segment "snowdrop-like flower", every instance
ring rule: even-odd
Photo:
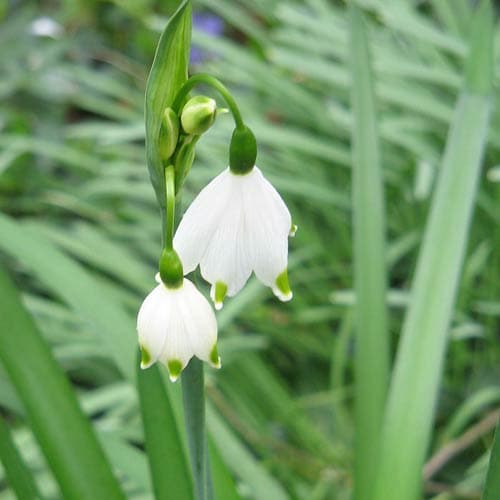
[[[139,311],[137,321],[137,329],[142,353],[141,368],[147,368],[157,361],[163,362],[168,369],[171,381],[176,380],[193,355],[219,369],[221,365],[216,346],[217,338],[217,325],[215,316],[211,306],[191,281],[184,279],[178,288],[170,288],[160,281],[158,274],[156,280],[160,283],[145,299]]]
[[[229,167],[208,184],[199,194],[183,216],[174,238],[174,245],[183,264],[185,273],[191,272],[199,265],[203,277],[212,285],[211,296],[214,301],[216,309],[220,309],[226,294],[232,296],[242,289],[253,271],[264,284],[272,288],[275,295],[281,300],[286,301],[292,298],[287,276],[288,237],[292,232],[291,216],[284,202],[273,186],[266,180],[258,167],[254,166],[243,174],[235,172]]]

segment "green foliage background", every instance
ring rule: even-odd
[[[160,31],[177,3],[148,0],[21,2],[3,0],[0,11],[0,261],[21,293],[23,302],[69,379],[130,499],[152,498],[135,385],[135,316],[142,299],[152,286],[161,240],[160,218],[145,162],[143,105],[145,81]],[[283,195],[299,228],[290,251],[290,279],[295,293],[292,303],[280,304],[255,279],[218,314],[223,370],[206,372],[211,456],[217,471],[230,471],[240,498],[348,499],[352,488],[353,436],[353,273],[351,179],[351,131],[349,26],[346,5],[324,0],[194,0],[194,11],[215,13],[225,20],[224,36],[212,37],[194,28],[193,43],[206,51],[206,60],[192,69],[215,74],[233,91],[259,143],[258,164]],[[391,343],[394,354],[432,193],[457,95],[461,87],[473,3],[464,0],[406,1],[362,0],[373,60],[385,195]],[[429,458],[472,429],[476,434],[425,481],[426,498],[480,498],[495,421],[490,417],[500,404],[500,254],[500,125],[496,84],[493,115],[470,238],[453,321]],[[4,371],[0,366],[0,407],[16,444],[45,498],[57,498],[60,492],[27,423],[24,408]],[[200,142],[183,200],[186,205],[204,184],[227,165],[231,120],[223,115]],[[34,36],[33,23],[46,15],[60,23],[56,37]],[[180,385],[167,385],[177,421],[181,422]],[[13,498],[2,472],[0,499]],[[231,488],[217,491],[217,498],[229,498]],[[500,54],[500,30],[495,31],[496,54]],[[10,335],[0,320],[0,336]],[[194,280],[207,292],[199,275]],[[500,67],[496,60],[495,85]]]

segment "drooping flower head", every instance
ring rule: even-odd
[[[174,244],[183,263],[185,272],[189,273],[199,265],[203,277],[212,285],[211,296],[217,309],[221,308],[226,295],[233,296],[241,290],[253,271],[259,280],[271,288],[280,300],[286,301],[292,298],[287,272],[288,238],[292,231],[292,223],[289,211],[279,194],[253,163],[249,167],[248,160],[244,167],[239,163],[226,169],[208,184],[194,200],[182,218],[174,238]]]
[[[147,368],[158,361],[162,363],[167,367],[171,380],[175,382],[193,355],[217,368],[220,368],[221,364],[216,345],[217,339],[217,322],[211,306],[190,280],[184,278],[176,287],[166,285],[157,274],[158,286],[146,297],[140,308],[137,319],[137,330],[142,354],[141,368]]]

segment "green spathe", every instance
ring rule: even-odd
[[[189,135],[200,135],[207,131],[211,127],[215,120],[216,116],[216,104],[215,100],[205,96],[196,96],[188,100],[181,113],[181,122],[183,130]]]
[[[159,271],[161,279],[167,288],[172,289],[176,289],[181,287],[183,283],[183,267],[180,259],[177,253],[172,249],[164,249],[160,257],[159,264]]]
[[[244,175],[250,172],[255,165],[257,154],[257,145],[255,137],[252,131],[248,127],[244,126],[235,128],[232,136],[230,146],[230,155],[229,164],[232,174]]]

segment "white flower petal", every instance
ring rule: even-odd
[[[168,291],[161,283],[146,297],[139,310],[137,321],[137,329],[141,348],[146,349],[150,361],[144,364],[144,368],[149,366],[159,359],[163,351],[166,338],[166,328],[170,314],[171,301],[169,300]]]
[[[191,272],[198,266],[219,221],[224,211],[231,193],[231,181],[228,168],[216,177],[201,191],[188,208],[181,220],[175,235],[173,244],[183,264],[185,274]]]
[[[181,370],[186,366],[188,362],[194,354],[191,345],[186,329],[182,307],[184,296],[183,291],[183,287],[172,291],[171,299],[172,303],[170,307],[172,312],[169,316],[165,331],[166,337],[160,359],[168,368],[169,363],[173,361],[177,361],[181,363]]]
[[[250,258],[244,236],[245,232],[245,217],[241,200],[243,190],[240,179],[233,183],[232,195],[203,255],[200,262],[201,275],[210,283],[222,282],[227,285],[227,295],[234,296],[244,286],[251,274],[252,268]]]
[[[184,321],[185,332],[189,340],[193,352],[199,359],[209,362],[211,353],[217,341],[217,324],[214,312],[205,298],[189,280],[185,279],[183,289],[184,299],[178,302],[179,308]]]
[[[184,279],[182,286],[175,289],[169,289],[163,284],[158,285],[145,299],[139,311],[137,321],[137,328],[140,345],[144,352],[141,367],[146,368],[158,360],[165,364],[169,370],[171,380],[175,381],[193,355],[216,366],[220,366],[216,349],[217,333],[217,326],[214,313],[208,302],[189,280]]]
[[[277,277],[287,268],[288,250],[288,237],[291,226],[291,216],[285,204],[276,190],[264,177],[259,169],[255,166],[252,182],[248,184],[244,193],[246,240],[251,256],[252,267],[257,277],[267,286],[274,287]]]

